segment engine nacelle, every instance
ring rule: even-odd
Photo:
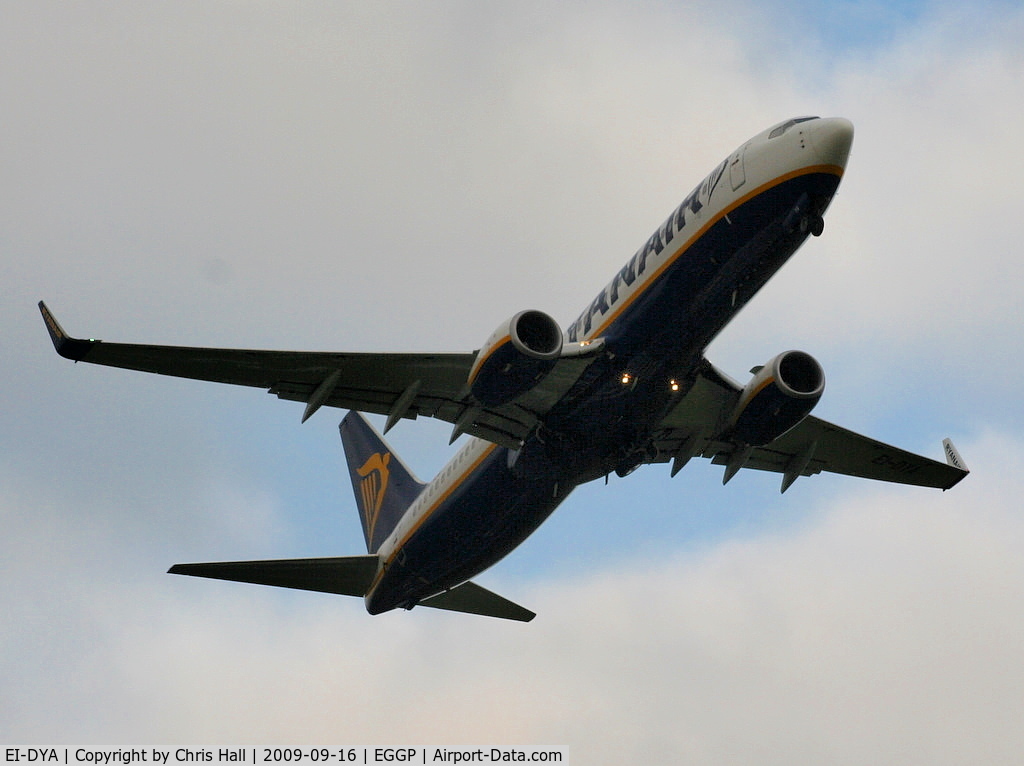
[[[735,412],[732,417],[732,436],[738,440],[754,446],[764,445],[784,434],[804,419],[822,397],[825,382],[823,370],[817,361],[807,353],[799,351],[787,351],[775,357],[755,372],[754,376],[743,389]]]
[[[563,334],[555,320],[541,311],[529,310],[518,313],[499,326],[478,353],[468,379],[470,390],[474,398],[485,406],[497,406],[516,399],[537,385],[553,368],[562,351]]]

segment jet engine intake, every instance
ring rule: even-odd
[[[550,372],[561,354],[563,341],[562,332],[556,321],[546,314],[535,310],[521,311],[499,326],[478,353],[468,379],[471,395],[484,406],[497,406],[514,400],[534,387]]]
[[[788,351],[774,357],[762,367],[753,369],[754,376],[743,389],[731,421],[732,425],[731,434],[734,439],[753,446],[762,446],[781,436],[801,422],[811,411],[820,399],[824,390],[825,379],[822,368],[812,356],[802,351]]]

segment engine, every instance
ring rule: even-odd
[[[743,389],[735,412],[732,417],[732,437],[752,446],[764,445],[784,434],[804,419],[818,402],[824,390],[824,373],[817,361],[807,353],[799,351],[787,351],[773,358],[762,367],[754,370],[754,376]]]
[[[496,406],[512,401],[536,386],[553,368],[562,351],[563,335],[556,321],[542,311],[528,310],[519,313],[500,325],[479,351],[469,376],[468,381],[473,397],[485,406]]]

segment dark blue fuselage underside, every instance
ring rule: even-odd
[[[707,345],[807,238],[806,215],[821,216],[836,191],[840,176],[825,172],[809,172],[768,187],[717,219],[693,242],[602,332],[609,353],[594,363],[545,420],[545,427],[515,452],[496,446],[411,536],[367,599],[367,609],[374,614],[398,607],[411,607],[425,598],[464,582],[500,560],[526,539],[579,484],[616,471],[625,472],[649,459],[653,431],[675,400],[668,380],[687,381],[695,377]]]

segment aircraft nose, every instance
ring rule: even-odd
[[[809,123],[808,132],[811,143],[819,157],[819,161],[823,164],[845,168],[851,148],[854,132],[853,124],[848,120],[843,118],[828,118]]]

